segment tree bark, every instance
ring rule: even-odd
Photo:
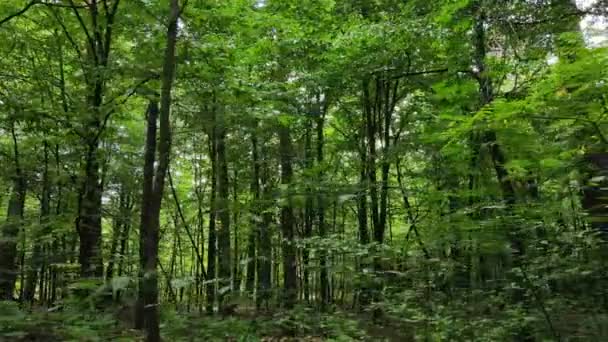
[[[126,199],[127,195],[126,194],[125,187],[123,184],[119,192],[118,215],[114,219],[113,226],[114,226],[110,249],[110,255],[106,272],[106,279],[109,280],[114,276],[114,271],[116,263],[118,258],[122,257],[119,253],[117,257],[117,251],[123,234],[122,234],[125,224],[124,225],[125,218],[123,215],[125,211],[125,207],[127,206]]]
[[[239,292],[241,288],[241,274],[239,265],[240,263],[239,238],[238,229],[239,211],[238,204],[239,206],[238,193],[238,172],[236,168],[233,168],[232,194],[233,192],[233,210],[232,214],[233,216],[232,223],[234,227],[234,235],[233,239],[234,243],[233,248],[234,252],[233,265],[233,290]]]
[[[313,203],[313,190],[311,185],[307,183],[306,190],[307,191],[304,211],[304,238],[311,238],[312,234],[314,214]],[[307,302],[310,300],[309,267],[309,255],[310,253],[307,247],[302,248],[302,264],[303,288],[304,298]],[[312,170],[313,164],[312,141],[312,127],[313,123],[311,119],[307,119],[307,125],[305,135],[305,166],[307,170]]]
[[[18,273],[16,261],[17,255],[17,241],[22,219],[23,218],[27,184],[21,165],[18,143],[13,121],[11,124],[11,134],[13,143],[14,161],[13,185],[9,199],[6,222],[1,232],[0,239],[0,300],[12,300],[14,294],[16,278]]]
[[[118,268],[117,275],[122,276],[124,272],[124,266],[126,257],[130,254],[128,249],[128,245],[131,225],[131,218],[133,206],[133,201],[130,193],[127,193],[126,200],[125,198],[126,204],[124,210],[121,214],[124,220],[124,225],[121,231],[119,252],[120,258],[118,258]]]
[[[136,322],[136,328],[140,329],[144,329],[146,324],[146,312],[145,308],[146,302],[150,300],[146,296],[155,295],[149,293],[155,285],[148,280],[155,275],[146,274],[148,267],[150,257],[155,255],[150,255],[153,251],[154,237],[159,233],[154,231],[153,223],[154,217],[153,207],[154,181],[154,167],[156,150],[157,120],[159,111],[157,102],[151,99],[146,113],[147,117],[147,125],[146,142],[144,158],[143,181],[142,179],[143,186],[140,217],[140,245],[139,249],[140,265],[139,293]]]
[[[257,297],[256,305],[258,309],[264,304],[267,309],[271,294],[272,254],[272,248],[270,226],[273,219],[273,212],[271,211],[270,204],[272,200],[270,174],[269,166],[265,157],[260,160],[260,180],[262,201],[260,211],[262,215],[261,221],[258,228],[257,271],[258,278]],[[262,155],[266,156],[267,154],[264,148],[262,148]]]
[[[297,296],[296,252],[294,244],[294,217],[291,197],[288,192],[286,202],[281,206],[281,222],[283,257],[283,303],[286,308],[292,308],[296,302]],[[284,125],[280,125],[279,130],[279,141],[280,145],[279,149],[281,164],[281,182],[288,191],[289,185],[291,184],[293,173],[292,167],[293,151],[290,134],[290,128]]]
[[[317,162],[319,169],[318,184],[323,184],[324,179],[324,175],[322,170],[323,166],[324,156],[324,117],[326,108],[319,108],[316,123],[316,137],[317,135],[316,156]],[[330,290],[328,277],[327,258],[327,254],[325,251],[321,251],[319,256],[320,272],[321,303],[323,307],[330,303]],[[325,202],[321,191],[317,198],[317,207],[318,229],[319,236],[323,239],[326,238],[325,215]],[[319,97],[317,95],[317,105],[321,106]]]
[[[474,49],[473,57],[476,68],[476,78],[478,82],[480,107],[481,108],[491,103],[494,99],[494,91],[491,78],[489,77],[485,62],[486,54],[486,30],[484,25],[486,24],[486,15],[480,3],[475,3],[478,11],[474,28]],[[505,166],[506,158],[497,141],[496,131],[491,130],[487,130],[481,134],[481,142],[488,146],[490,154],[495,171],[497,180],[501,188],[504,201],[509,206],[515,204],[515,194],[514,187],[509,177],[509,173]],[[478,151],[474,151],[474,156],[478,155]],[[475,144],[477,149],[479,144]]]
[[[359,149],[360,162],[359,169],[359,188],[357,198],[357,209],[358,227],[359,241],[362,246],[369,244],[370,240],[368,230],[367,178],[367,151],[364,138],[365,134],[365,129],[362,124],[360,131],[361,142]],[[360,283],[358,302],[363,307],[369,304],[371,299],[368,287],[365,283],[365,278]],[[359,271],[362,274],[364,268],[368,266],[364,260],[360,260],[358,265]]]
[[[371,86],[370,80],[365,80],[363,83],[363,111],[365,116],[365,120],[367,147],[367,158],[366,162],[367,178],[367,190],[369,191],[371,216],[372,220],[372,229],[374,241],[381,243],[383,241],[377,241],[382,238],[383,233],[380,229],[379,223],[378,200],[376,169],[376,138],[377,122],[374,107],[374,102],[371,98],[370,90]],[[376,85],[376,95],[378,95],[378,85]]]
[[[104,6],[105,31],[100,25],[101,18],[97,0],[92,0],[86,8],[90,17],[90,25],[85,24],[77,7],[71,8],[79,20],[82,29],[86,35],[86,46],[87,58],[83,70],[87,87],[87,94],[86,103],[91,111],[91,116],[84,124],[85,135],[82,136],[86,147],[86,157],[84,163],[84,174],[81,192],[82,196],[79,208],[79,215],[76,221],[76,229],[80,238],[79,260],[81,267],[81,276],[99,278],[103,277],[102,241],[101,237],[102,229],[102,204],[103,182],[100,172],[99,149],[100,138],[111,112],[104,113],[102,109],[106,81],[105,70],[108,65],[112,36],[112,28],[120,0],[116,0],[111,6]]]
[[[257,236],[259,233],[259,229],[261,218],[260,201],[261,197],[260,190],[260,163],[258,154],[257,127],[257,122],[251,135],[252,167],[251,191],[252,195],[252,202],[250,206],[252,217],[250,224],[250,229],[247,249],[248,259],[246,271],[246,291],[249,293],[253,293],[255,282],[255,275],[256,265],[260,262],[257,260],[256,245]]]
[[[217,278],[216,265],[217,264],[216,257],[217,242],[216,229],[216,212],[217,208],[216,204],[217,190],[217,161],[216,144],[215,111],[215,103],[212,109],[212,126],[209,133],[209,155],[211,163],[211,173],[210,177],[211,187],[210,195],[209,228],[207,255],[207,271],[211,282],[207,284],[206,293],[206,310],[208,314],[212,314],[214,310],[215,297],[216,291],[216,282]]]
[[[217,155],[218,177],[217,191],[218,189],[217,206],[220,225],[217,233],[218,253],[218,307],[220,311],[223,311],[225,297],[230,295],[231,289],[231,266],[230,233],[230,221],[229,196],[230,192],[228,175],[228,171],[225,142],[226,132],[223,109],[219,109],[216,123],[217,133]]]
[[[89,277],[101,277],[103,273],[102,244],[101,235],[101,208],[102,188],[99,170],[99,163],[97,154],[99,146],[97,141],[90,143],[87,148],[87,156],[85,162],[85,173],[82,194],[81,208],[77,227],[80,239],[79,260],[81,267],[81,276],[86,278]]]
[[[154,171],[155,147],[155,135],[156,123],[151,121],[156,118],[155,102],[151,100],[148,121],[148,131],[146,143],[146,154],[144,168],[144,189],[142,194],[141,235],[143,239],[142,267],[143,271],[141,298],[143,302],[143,319],[146,341],[151,342],[160,341],[158,309],[158,275],[157,271],[160,218],[160,212],[164,189],[165,177],[169,166],[171,145],[171,125],[170,121],[171,105],[171,93],[175,75],[176,61],[175,55],[180,11],[178,0],[171,0],[164,58],[161,83],[159,122],[158,156],[158,166]]]
[[[38,234],[33,234],[33,251],[30,269],[29,269],[24,291],[24,300],[33,303],[35,292],[42,255],[41,245],[39,240],[42,235],[47,233],[48,229],[48,223],[51,210],[50,206],[51,196],[51,186],[49,176],[49,170],[48,166],[49,162],[48,146],[48,142],[44,140],[44,167],[42,177],[42,191],[40,205],[40,225]]]

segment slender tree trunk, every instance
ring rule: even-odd
[[[260,190],[260,163],[258,154],[257,127],[257,123],[252,133],[251,138],[252,160],[253,169],[251,184],[252,202],[250,206],[252,215],[247,249],[248,259],[246,271],[246,291],[249,293],[253,293],[255,282],[255,270],[258,263],[256,251],[256,238],[259,233],[259,228],[261,219],[260,202],[261,197]]]
[[[367,173],[367,189],[370,195],[370,207],[372,222],[372,228],[374,240],[381,243],[383,241],[378,241],[382,235],[379,227],[378,196],[376,176],[376,117],[370,93],[370,81],[366,80],[363,84],[363,110],[365,117],[365,121],[367,145],[368,150],[367,153],[366,167]],[[377,85],[376,92],[378,93]]]
[[[360,163],[359,168],[359,188],[357,200],[357,207],[358,227],[359,241],[361,245],[369,244],[370,240],[368,230],[368,203],[367,199],[368,185],[367,171],[368,167],[367,157],[366,134],[366,127],[365,123],[367,118],[367,110],[364,110],[362,120],[363,123],[360,128],[359,138],[360,142],[359,151]],[[363,279],[362,278],[358,296],[358,301],[362,308],[363,307],[367,306],[371,300],[370,292],[367,283],[366,285],[367,279]],[[366,261],[360,260],[358,265],[360,273],[363,274],[362,270],[368,266]]]
[[[391,139],[390,132],[393,112],[397,101],[397,94],[399,82],[395,81],[392,85],[390,81],[379,81],[384,85],[380,88],[383,90],[381,95],[382,103],[381,107],[384,121],[382,129],[383,129],[383,135],[382,139],[383,143],[383,156],[381,164],[381,181],[379,225],[375,240],[380,243],[383,243],[387,222],[387,212],[389,193],[389,173],[391,165],[390,158],[390,143]]]
[[[317,146],[316,156],[319,169],[318,182],[319,184],[323,184],[324,180],[324,175],[322,170],[324,158],[324,119],[325,109],[319,111],[316,124]],[[324,306],[330,303],[330,291],[328,277],[327,256],[325,251],[321,251],[319,256],[320,270],[321,304]],[[325,215],[325,202],[321,191],[317,198],[318,233],[321,238],[326,238]],[[317,102],[319,102],[319,98],[317,96]]]
[[[270,174],[269,166],[265,157],[260,160],[260,177],[262,202],[261,205],[262,219],[258,227],[257,272],[258,277],[257,298],[256,305],[258,309],[264,304],[267,310],[271,294],[272,266],[272,245],[270,229],[271,222],[273,221],[273,214],[269,206],[272,201]],[[262,156],[266,156],[268,153],[262,153]]]
[[[211,174],[210,178],[211,186],[210,198],[209,227],[207,254],[207,271],[211,282],[207,284],[206,293],[206,310],[208,314],[213,314],[216,290],[217,283],[215,282],[217,278],[216,257],[217,240],[216,233],[216,217],[217,177],[217,164],[216,141],[216,134],[215,123],[210,129],[209,145],[211,164]]]
[[[304,212],[304,238],[311,238],[312,236],[313,222],[314,216],[312,187],[308,184]],[[309,267],[309,250],[305,246],[302,250],[303,286],[304,299],[308,302],[310,300]],[[312,170],[313,164],[312,141],[312,120],[308,118],[305,136],[305,166],[307,170]]]
[[[11,122],[11,134],[13,143],[14,161],[14,165],[13,186],[9,200],[7,211],[7,218],[0,236],[0,300],[12,300],[14,294],[16,279],[18,273],[16,261],[17,255],[17,240],[24,212],[25,199],[27,188],[27,183],[22,170],[18,144],[14,126]]]
[[[204,188],[202,185],[202,180],[203,176],[200,164],[200,158],[194,161],[195,183],[195,192],[197,199],[197,227],[199,239],[198,238],[197,244],[200,248],[200,254],[199,267],[201,270],[205,269],[204,261],[205,249],[204,224],[203,206],[204,200]],[[196,289],[196,302],[198,305],[199,312],[202,313],[203,307],[203,303],[204,281],[199,281],[199,285]],[[207,275],[204,279],[201,280],[208,280]],[[179,293],[183,294],[183,290]]]
[[[114,276],[114,270],[117,259],[121,255],[117,256],[117,252],[120,241],[122,236],[122,232],[124,228],[124,218],[123,214],[125,210],[123,209],[126,205],[126,195],[124,185],[122,185],[119,193],[118,214],[114,219],[113,226],[114,226],[110,249],[110,254],[106,271],[106,279],[109,280]]]
[[[240,264],[239,238],[238,229],[239,210],[238,193],[238,172],[235,167],[233,170],[233,180],[232,184],[233,190],[233,217],[234,235],[233,239],[234,243],[233,250],[234,248],[233,272],[233,290],[240,293],[241,285],[241,276],[239,264]]]
[[[124,206],[122,207],[120,212],[122,227],[120,231],[118,253],[115,261],[117,269],[115,272],[112,272],[112,277],[116,273],[116,276],[121,277],[125,272],[125,263],[127,263],[130,257],[129,244],[129,238],[131,226],[132,225],[131,218],[134,202],[131,197],[130,190],[125,190]],[[116,294],[116,299],[118,302],[122,294],[122,290],[118,290]]]
[[[119,252],[120,258],[118,258],[118,270],[117,272],[118,276],[122,276],[124,273],[124,267],[125,261],[130,253],[128,249],[128,245],[131,225],[131,218],[133,206],[133,202],[129,193],[128,192],[125,199],[126,205],[124,208],[125,212],[120,213],[124,220],[124,225],[121,231]]]
[[[154,168],[156,149],[156,144],[158,109],[158,104],[154,101],[150,101],[147,111],[147,128],[145,152],[144,157],[143,186],[140,219],[140,246],[139,250],[140,262],[139,289],[138,308],[136,320],[136,328],[140,329],[144,329],[146,324],[146,317],[145,306],[150,297],[154,296],[153,289],[154,284],[150,282],[150,278],[156,275],[146,274],[150,260],[150,251],[146,249],[153,249],[155,235],[158,235],[158,231],[154,231],[153,222],[153,216],[154,172]]]
[[[35,291],[38,280],[37,278],[41,262],[42,254],[41,245],[39,240],[42,235],[47,233],[48,229],[48,223],[51,210],[50,206],[51,196],[51,189],[48,164],[49,166],[48,142],[44,141],[44,168],[42,176],[42,190],[40,206],[40,232],[37,234],[33,234],[33,251],[31,265],[25,285],[24,294],[24,300],[30,302],[34,300]]]
[[[226,132],[223,109],[219,109],[216,125],[217,129],[217,142],[218,192],[217,205],[220,224],[217,235],[218,251],[218,307],[221,312],[224,306],[224,298],[230,295],[231,289],[231,269],[230,230],[230,220],[229,195],[230,193],[225,143]]]
[[[296,251],[294,244],[294,217],[291,197],[288,192],[286,201],[281,207],[281,222],[283,257],[283,303],[286,308],[291,308],[295,304],[297,297]],[[292,167],[293,151],[290,134],[290,128],[284,125],[280,125],[279,130],[279,135],[281,167],[281,182],[287,189],[292,182],[293,172]]]

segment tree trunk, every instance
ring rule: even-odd
[[[49,172],[48,165],[49,161],[48,148],[48,142],[44,141],[44,168],[42,176],[42,190],[40,206],[40,225],[38,234],[33,234],[33,251],[31,265],[25,285],[24,294],[24,300],[30,302],[34,301],[35,290],[38,279],[37,279],[42,256],[40,237],[48,232],[48,223],[51,210],[50,206],[51,196],[51,186],[49,178]]]
[[[392,117],[393,113],[398,97],[397,93],[399,84],[398,80],[391,84],[390,81],[380,80],[382,92],[379,97],[381,101],[382,105],[380,104],[382,116],[384,120],[383,127],[383,135],[382,139],[383,143],[383,156],[381,164],[381,183],[380,204],[379,225],[376,238],[376,242],[383,243],[387,222],[387,212],[389,193],[389,173],[391,165],[390,158],[390,148],[391,136],[390,136]]]
[[[117,259],[121,257],[119,254],[117,257],[117,252],[119,244],[121,240],[125,217],[123,215],[125,211],[126,204],[126,196],[125,189],[124,185],[122,185],[119,193],[118,214],[114,219],[113,226],[114,226],[110,249],[110,254],[108,264],[106,271],[106,279],[109,280],[114,276],[114,270],[116,263]]]
[[[319,256],[320,260],[320,276],[321,298],[322,307],[330,303],[330,291],[328,278],[327,259],[326,251],[321,251]],[[316,127],[317,139],[317,161],[319,170],[322,170],[324,157],[324,123],[325,107],[323,110],[319,110]],[[319,192],[317,199],[317,206],[318,228],[319,235],[322,239],[326,237],[325,216],[325,204],[322,192]],[[323,184],[324,178],[323,171],[319,171],[318,180],[318,184]],[[317,96],[317,102],[319,102],[319,98]]]
[[[257,271],[258,278],[257,297],[256,305],[259,309],[263,303],[267,309],[271,294],[272,254],[272,244],[270,230],[270,226],[273,219],[273,214],[269,206],[272,200],[270,174],[269,165],[264,157],[260,162],[260,176],[262,201],[260,211],[262,215],[261,221],[258,228]],[[269,155],[266,153],[262,153],[263,156]],[[263,148],[262,152],[266,152]]]
[[[212,120],[212,127],[210,128],[209,139],[209,152],[211,163],[211,173],[210,178],[211,186],[209,220],[209,229],[207,253],[207,271],[211,282],[207,284],[206,293],[206,310],[208,314],[213,314],[216,290],[216,282],[217,277],[216,266],[217,263],[216,258],[217,239],[216,234],[216,217],[217,177],[217,164],[216,141],[216,135],[215,120]],[[212,111],[214,116],[215,105]]]
[[[158,105],[155,101],[151,100],[147,110],[147,128],[143,175],[143,186],[140,219],[140,246],[139,250],[140,262],[139,295],[136,322],[136,328],[143,329],[146,325],[146,310],[145,306],[149,296],[154,296],[154,293],[149,293],[155,285],[150,283],[150,278],[155,275],[146,274],[147,272],[150,257],[154,257],[153,253],[154,243],[154,237],[159,233],[154,231],[153,223],[154,215],[153,209],[154,179],[154,168],[156,149],[156,136],[158,111]]]
[[[486,16],[483,9],[479,7],[474,29],[474,61],[477,71],[476,71],[479,88],[479,94],[480,108],[484,107],[494,100],[494,92],[491,78],[488,75],[485,62],[486,54],[486,30],[484,26],[486,23]],[[505,203],[509,206],[515,204],[515,194],[514,187],[509,177],[509,173],[505,166],[506,159],[497,141],[496,132],[488,130],[481,135],[481,142],[489,147],[490,154],[495,171],[497,180],[501,188]],[[473,153],[478,156],[478,151]],[[478,2],[476,6],[482,6]]]
[[[143,319],[146,338],[147,342],[156,342],[160,340],[158,309],[158,273],[157,275],[160,214],[164,188],[165,178],[169,166],[171,145],[170,116],[171,108],[171,94],[175,73],[176,62],[175,53],[177,40],[178,22],[180,11],[178,0],[170,0],[170,13],[167,31],[167,39],[162,70],[159,120],[158,165],[154,171],[155,147],[155,135],[156,123],[151,121],[156,118],[156,105],[152,100],[150,108],[148,122],[148,131],[146,143],[146,153],[144,169],[144,189],[142,195],[141,234],[143,238],[143,258],[142,263],[143,275],[141,296],[143,300]]]
[[[256,254],[256,237],[259,229],[261,218],[260,201],[261,197],[260,190],[260,163],[258,155],[257,126],[257,124],[252,133],[251,138],[252,160],[253,170],[251,182],[251,191],[253,200],[250,206],[252,217],[250,224],[250,229],[247,249],[248,259],[246,271],[246,291],[249,293],[253,293],[255,282],[255,270],[258,262]]]
[[[296,302],[297,296],[296,250],[294,244],[294,218],[291,195],[287,192],[287,199],[281,207],[281,222],[283,257],[283,303],[286,308],[292,308]],[[281,182],[287,190],[292,181],[293,172],[292,168],[293,150],[290,135],[290,128],[284,125],[280,125],[279,130],[279,141],[280,145],[279,149],[281,164]]]
[[[366,130],[365,124],[362,124],[360,128],[359,137],[360,142],[359,151],[360,162],[359,179],[359,187],[357,199],[357,209],[358,225],[359,241],[361,245],[367,245],[370,241],[368,230],[368,212],[367,193],[368,185],[367,170],[368,166],[367,159],[367,147],[365,142]],[[371,300],[370,293],[367,283],[366,285],[367,279],[362,279],[360,282],[360,286],[358,300],[359,304],[363,307],[367,306]],[[363,269],[367,267],[367,262],[360,260],[358,265],[360,274],[363,274]],[[362,118],[362,122],[365,123],[368,115],[364,109]]]
[[[103,273],[102,246],[101,233],[101,206],[102,188],[99,171],[98,150],[98,142],[96,141],[87,146],[87,157],[85,163],[85,171],[80,214],[77,227],[80,239],[79,260],[81,267],[81,277],[101,277]]]
[[[12,300],[15,288],[16,277],[18,273],[16,261],[17,255],[17,240],[24,212],[25,199],[27,188],[27,183],[21,167],[19,151],[16,134],[14,127],[14,123],[11,123],[11,133],[13,142],[14,160],[14,165],[13,186],[9,200],[7,211],[7,219],[0,236],[0,300]]]
[[[377,130],[376,118],[370,93],[370,80],[363,81],[363,110],[365,117],[365,121],[367,145],[368,150],[367,153],[366,167],[367,173],[367,189],[370,195],[370,208],[371,212],[373,236],[375,241],[380,243],[383,241],[378,241],[382,236],[383,232],[379,228],[378,198],[376,174],[376,128]],[[376,85],[376,91],[378,94],[378,85]]]
[[[217,153],[218,181],[217,188],[218,192],[217,205],[220,226],[217,233],[218,253],[218,310],[223,311],[225,297],[230,295],[231,289],[231,266],[230,233],[230,218],[229,197],[230,191],[229,184],[225,142],[226,132],[223,109],[219,109],[216,123],[217,133]]]
[[[311,185],[307,183],[306,190],[306,198],[304,212],[304,238],[311,238],[312,234],[314,214],[313,203],[313,190]],[[312,120],[308,118],[305,136],[305,166],[308,171],[312,170],[313,164],[312,141]],[[305,246],[302,250],[303,285],[304,299],[308,302],[310,298],[309,269],[309,250]]]
[[[123,227],[121,231],[119,252],[120,258],[118,258],[118,270],[117,272],[118,276],[122,276],[124,272],[124,267],[126,256],[130,254],[128,249],[128,245],[131,225],[131,217],[133,206],[133,202],[130,194],[127,194],[125,201],[126,201],[126,205],[124,208],[125,211],[120,214],[124,218]]]
[[[200,163],[200,158],[194,160],[195,188],[195,193],[197,201],[197,228],[198,232],[196,235],[200,236],[197,242],[200,247],[200,252],[199,269],[203,270],[205,269],[204,260],[205,248],[204,225],[204,215],[203,211],[204,195],[204,189],[202,185],[203,174]],[[203,307],[203,295],[204,287],[203,280],[208,280],[208,276],[200,280],[196,289],[196,296],[199,312],[202,313]],[[180,301],[184,291],[183,287],[180,291]],[[180,260],[183,259],[180,253]]]
[[[233,272],[232,270],[233,278],[233,290],[239,292],[241,288],[241,277],[239,264],[240,264],[239,238],[238,229],[239,212],[238,203],[238,172],[236,168],[234,168],[233,173],[233,180],[232,184],[233,192],[233,215],[234,237],[234,244],[233,249],[234,249]]]

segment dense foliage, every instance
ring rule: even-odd
[[[607,1],[535,0],[401,0],[223,0],[13,0],[0,2],[0,266],[0,339],[22,341],[171,340],[183,341],[302,339],[313,340],[467,341],[608,340],[608,293],[607,252],[608,98]]]

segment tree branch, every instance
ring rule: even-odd
[[[105,0],[104,0],[103,4],[106,12],[106,28],[104,36],[103,49],[105,51],[104,60],[104,65],[106,64],[109,57],[110,46],[112,37],[112,28],[120,0],[115,0],[110,10],[109,9]]]
[[[74,3],[73,0],[69,0],[71,7],[87,38],[88,43],[90,46],[91,52],[93,55],[94,59],[96,63],[98,62],[97,53],[95,46],[95,43],[89,32],[87,27],[79,12],[78,13],[78,9]]]
[[[189,238],[195,253],[198,261],[201,267],[201,272],[204,280],[208,279],[204,266],[203,259],[198,247],[191,232],[190,228],[185,219],[180,203],[178,199],[176,190],[174,186],[170,170],[168,170],[167,173],[168,178],[171,190],[174,200],[178,214]]]
[[[6,23],[12,19],[21,15],[28,11],[30,8],[39,3],[40,0],[32,0],[24,7],[20,10],[0,20],[0,26]]]
[[[58,23],[62,29],[66,37],[75,51],[78,57],[83,73],[85,79],[85,83],[89,83],[88,77],[87,75],[83,57],[82,53],[80,49],[63,22],[55,10],[51,9],[51,12]]]
[[[444,68],[440,69],[435,69],[418,71],[408,72],[410,71],[399,74],[393,75],[389,78],[394,79],[398,79],[406,77],[422,75],[428,74],[432,74],[448,72],[448,68]]]

